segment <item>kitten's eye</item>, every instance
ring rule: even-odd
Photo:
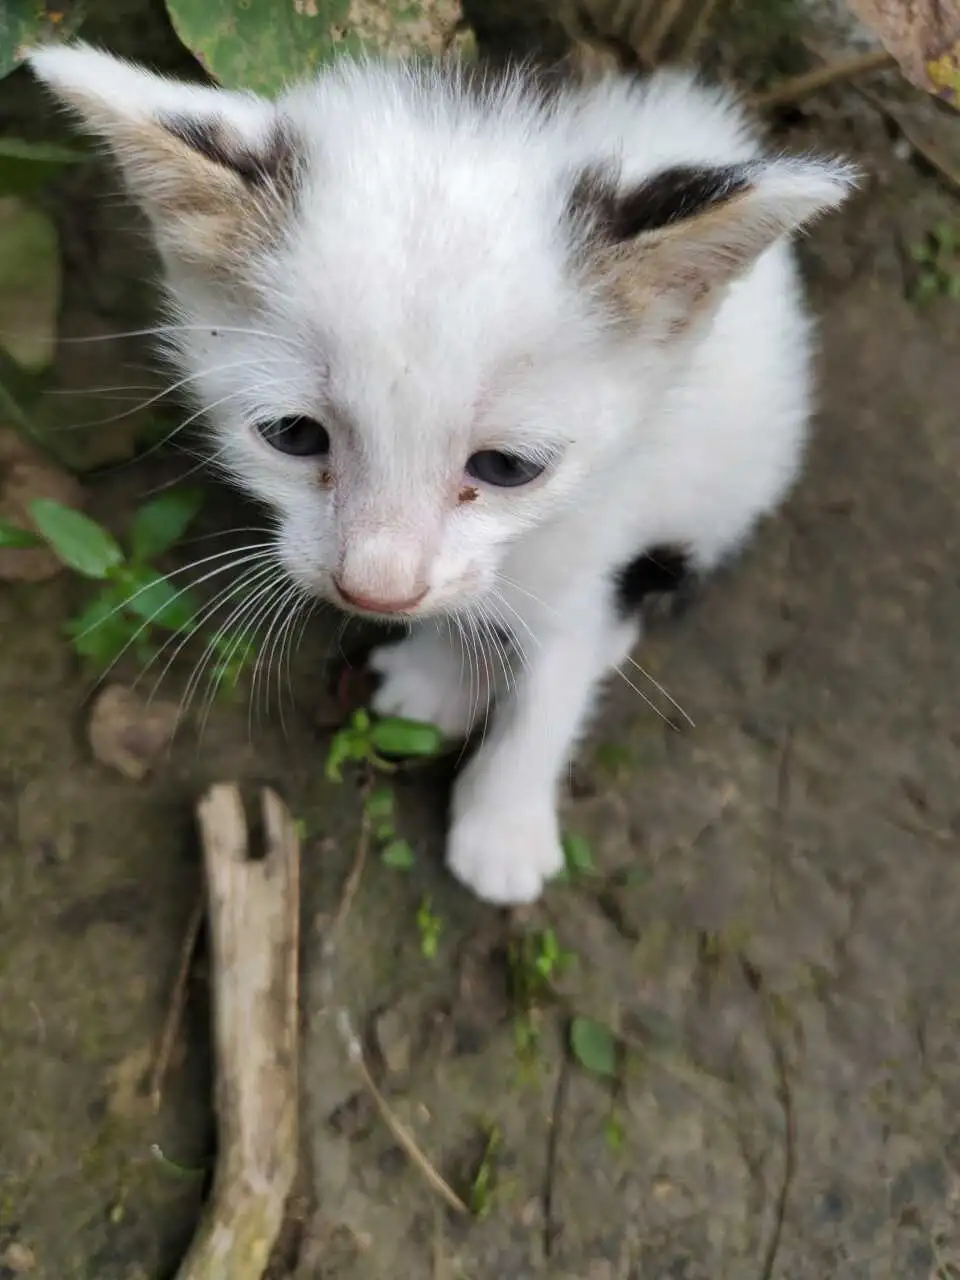
[[[484,483],[499,487],[518,487],[529,483],[538,477],[545,470],[545,464],[521,456],[494,450],[484,450],[476,453],[469,458],[465,468],[468,475]]]
[[[329,453],[331,441],[327,430],[320,422],[308,417],[295,415],[268,422],[258,425],[256,429],[265,441],[273,448],[284,454],[299,457],[310,457],[323,455]]]

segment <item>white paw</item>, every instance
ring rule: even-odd
[[[381,715],[396,716],[433,724],[448,738],[462,738],[469,734],[477,714],[486,709],[486,693],[477,689],[476,678],[472,684],[465,668],[461,674],[458,657],[415,635],[397,644],[382,646],[373,650],[368,659],[369,667],[383,678],[372,700],[372,710]]]
[[[454,876],[486,902],[501,905],[516,905],[534,902],[540,897],[547,882],[559,873],[564,865],[558,822],[553,803],[498,806],[495,800],[485,807],[472,804],[458,815],[455,801],[455,815],[448,838],[446,862]]]

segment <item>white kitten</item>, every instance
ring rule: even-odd
[[[280,557],[294,579],[345,608],[415,623],[407,640],[376,652],[377,710],[437,722],[450,735],[464,735],[496,699],[490,731],[456,783],[447,861],[458,878],[492,903],[531,902],[562,865],[555,792],[604,674],[623,661],[639,636],[638,599],[688,570],[705,571],[736,549],[797,475],[810,403],[809,331],[786,236],[846,197],[853,173],[837,162],[764,157],[734,103],[676,73],[550,89],[521,71],[483,82],[456,67],[341,62],[271,104],[251,95],[177,84],[83,46],[34,52],[32,68],[110,144],[157,235],[176,321],[175,352],[211,421],[227,469],[280,515]]]

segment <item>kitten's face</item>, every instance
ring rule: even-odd
[[[378,164],[377,157],[303,201],[311,213],[297,220],[259,272],[263,284],[214,339],[196,333],[183,346],[214,424],[222,463],[280,515],[279,548],[287,570],[310,590],[343,606],[380,613],[426,614],[465,608],[496,589],[498,570],[511,541],[569,500],[623,421],[615,372],[561,251],[543,232],[542,221],[524,200],[503,214],[510,193],[485,191],[479,182],[463,183],[463,196],[430,182],[406,204],[394,181],[395,155]],[[193,324],[217,315],[192,306],[185,311]]]
[[[84,48],[37,52],[32,65],[109,142],[152,224],[165,264],[177,322],[170,343],[214,429],[218,461],[278,514],[280,558],[292,576],[312,591],[350,609],[394,616],[468,609],[494,593],[510,543],[563,508],[630,436],[635,449],[646,403],[663,388],[689,334],[729,282],[778,237],[843,197],[850,176],[834,165],[761,160],[735,116],[682,81],[661,82],[654,96],[667,128],[648,128],[644,170],[622,180],[614,161],[639,109],[632,89],[614,85],[544,101],[516,78],[479,96],[453,73],[345,63],[273,105],[251,96],[174,84]],[[693,146],[690,121],[713,112],[715,130],[692,148],[712,160],[720,139],[731,164],[680,163]]]

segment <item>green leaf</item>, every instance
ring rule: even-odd
[[[89,152],[79,147],[69,147],[48,143],[27,141],[19,138],[0,137],[0,196],[27,194],[39,187],[67,165],[79,163],[89,158]]]
[[[428,757],[436,755],[444,744],[443,734],[433,725],[395,717],[389,717],[373,722],[369,732],[370,742],[375,751],[389,757]]]
[[[0,343],[19,365],[28,371],[35,372],[48,368],[54,358],[60,298],[61,274],[58,234],[52,220],[42,211],[13,196],[0,198]]]
[[[385,866],[400,870],[408,870],[415,865],[416,858],[413,848],[407,840],[398,838],[393,840],[382,849],[381,858]]]
[[[69,0],[47,0],[46,4],[38,0],[5,0],[0,6],[0,77],[4,76],[22,61],[25,51],[31,46],[56,38],[65,39],[75,31],[83,16],[82,6]]]
[[[137,568],[123,572],[121,580],[129,591],[123,603],[127,609],[145,622],[176,632],[188,631],[194,625],[197,611],[197,602],[188,590],[174,586],[169,579],[150,568]]]
[[[364,807],[368,818],[375,823],[392,817],[395,807],[395,797],[391,787],[381,786],[372,791],[366,799]]]
[[[342,769],[344,764],[362,761],[368,758],[369,749],[366,739],[351,728],[345,728],[334,734],[329,746],[325,763],[325,776],[329,781],[343,782]]]
[[[44,538],[64,564],[86,577],[102,580],[107,578],[111,571],[123,562],[123,551],[112,535],[91,519],[76,510],[49,499],[35,499],[29,505],[30,514]]]
[[[617,1075],[617,1046],[615,1038],[609,1028],[602,1024],[586,1017],[574,1017],[570,1029],[570,1045],[574,1056],[585,1069],[595,1075],[613,1077]]]
[[[358,49],[357,39],[343,40],[350,5],[347,0],[260,0],[167,0],[167,8],[179,37],[211,75],[227,87],[253,90],[273,95],[294,80],[312,76],[320,64],[330,60],[338,49]]]
[[[174,545],[182,536],[199,511],[204,498],[201,490],[184,488],[171,490],[140,508],[134,518],[131,529],[131,558],[137,561],[146,562],[151,561]]]
[[[42,544],[42,539],[30,531],[4,521],[0,521],[0,548],[34,548]]]
[[[104,669],[124,651],[133,638],[137,625],[124,615],[122,608],[122,593],[111,587],[100,595],[79,615],[68,622],[65,629],[77,654],[93,663],[99,669]]]
[[[595,875],[597,871],[590,846],[586,839],[573,833],[567,833],[562,840],[562,845],[567,872],[571,877]]]

